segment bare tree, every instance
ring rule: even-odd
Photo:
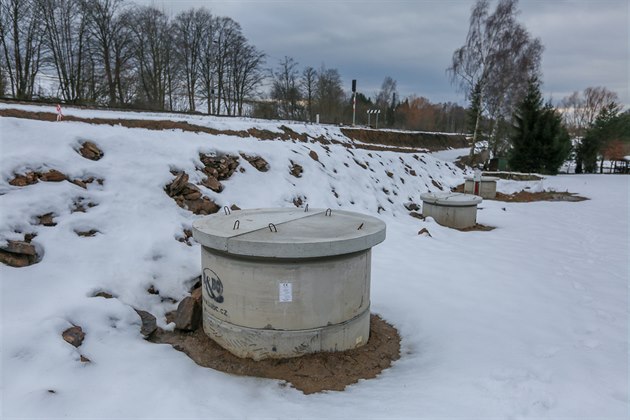
[[[222,108],[229,116],[232,112],[231,104],[232,96],[230,89],[231,82],[230,73],[231,55],[234,47],[239,40],[241,33],[240,25],[229,17],[219,17],[214,20],[215,33],[214,63],[216,90],[215,112],[220,113]]]
[[[306,110],[308,122],[313,120],[313,104],[316,86],[317,75],[317,71],[312,67],[308,66],[303,70],[301,78],[301,82],[302,94],[306,101]]]
[[[465,44],[454,52],[451,65],[447,70],[453,83],[470,98],[476,85],[479,89],[479,105],[475,121],[470,156],[474,154],[475,145],[478,140],[479,126],[483,113],[488,112],[496,119],[509,116],[520,95],[524,90],[528,79],[539,72],[540,60],[543,47],[538,39],[531,39],[526,29],[516,21],[518,0],[500,0],[494,12],[489,14],[489,0],[478,0],[473,7],[470,18],[469,30]]]
[[[145,105],[160,110],[165,108],[167,95],[171,91],[170,87],[172,82],[170,78],[170,53],[172,41],[168,19],[164,13],[152,7],[143,7],[136,10],[133,14],[133,19],[129,22],[133,36],[133,42],[135,65],[137,69],[141,93],[144,98]]]
[[[281,118],[295,119],[299,118],[300,110],[299,102],[301,98],[299,86],[299,73],[297,69],[298,63],[291,57],[285,56],[279,63],[278,68],[272,73],[273,79],[273,83],[271,93],[271,97],[279,102],[279,114]]]
[[[83,0],[83,6],[88,18],[88,29],[94,45],[92,49],[92,56],[98,61],[98,65],[102,70],[108,105],[124,102],[121,83],[121,73],[124,66],[130,57],[129,48],[120,48],[128,45],[128,32],[121,15],[124,11],[124,0]]]
[[[14,98],[21,99],[32,99],[35,80],[40,68],[42,39],[41,23],[37,9],[37,3],[33,0],[1,0],[0,5],[0,41],[3,53],[3,66],[2,77],[7,76],[11,87],[11,93]]]
[[[334,123],[341,121],[343,104],[345,95],[342,87],[341,78],[337,69],[328,69],[323,64],[317,74],[316,95],[316,110],[321,115],[322,121]]]
[[[244,102],[248,95],[252,95],[260,84],[264,78],[262,67],[264,63],[265,57],[264,53],[260,52],[252,45],[248,44],[243,36],[242,42],[237,45],[233,54],[234,60],[232,65],[232,69],[235,93],[235,113],[240,116],[243,115],[243,108]]]
[[[387,75],[383,81],[381,88],[379,92],[376,97],[376,106],[384,110],[388,108],[393,101],[393,97],[397,92],[397,83],[394,79]]]
[[[39,9],[45,25],[46,46],[49,54],[49,59],[56,70],[61,94],[64,100],[72,102],[79,102],[84,96],[84,83],[85,79],[84,68],[88,56],[87,47],[88,41],[87,18],[83,8],[83,3],[79,0],[39,0]]]
[[[577,91],[562,99],[560,105],[565,123],[568,127],[572,135],[579,136],[583,136],[588,128],[591,127],[602,110],[617,103],[618,97],[616,93],[611,91],[604,87],[588,87],[581,93]]]
[[[176,59],[182,66],[182,72],[184,76],[186,94],[188,102],[188,110],[195,111],[196,107],[195,98],[197,90],[197,83],[200,77],[201,63],[203,51],[203,43],[206,30],[209,24],[211,25],[212,16],[210,12],[203,8],[201,9],[194,9],[182,12],[175,17],[174,28],[174,40]]]

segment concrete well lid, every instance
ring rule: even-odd
[[[481,182],[495,182],[500,179],[498,177],[488,176],[482,176],[481,178]],[[464,179],[467,181],[475,181],[475,180],[474,176],[466,176]]]
[[[318,209],[309,209],[307,213],[301,208],[252,209],[235,211],[228,214],[222,212],[201,218],[193,222],[193,236],[202,246],[236,255],[277,258],[311,258],[346,254],[368,249],[385,240],[386,226],[384,222],[374,217],[349,211]]]
[[[476,195],[451,192],[444,192],[442,193],[424,193],[420,196],[423,202],[429,203],[441,206],[460,207],[476,206],[478,204],[482,202],[482,198]]]

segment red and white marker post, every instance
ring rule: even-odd
[[[63,117],[61,106],[62,105],[58,104],[56,105],[57,117],[56,121],[60,121],[64,118]]]

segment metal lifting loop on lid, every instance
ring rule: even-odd
[[[328,208],[325,213],[325,216],[332,216],[332,212],[331,208]]]
[[[240,225],[240,221],[239,220],[235,220],[233,227],[233,230],[235,230],[239,229]]]
[[[357,230],[361,230],[364,225],[364,223],[361,223],[357,229]]]
[[[224,209],[223,207],[225,215],[227,215],[231,214],[231,213],[230,209],[226,206],[224,206]]]
[[[268,227],[271,232],[276,232],[277,234],[277,229],[275,225],[276,224],[270,223],[269,223]],[[273,227],[273,231],[272,229]]]
[[[305,206],[305,208],[304,212],[308,212],[308,208],[309,208],[308,202]]]

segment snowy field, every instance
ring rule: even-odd
[[[38,233],[33,241],[43,255],[41,262],[22,269],[1,265],[1,418],[427,418],[570,418],[627,419],[629,415],[628,380],[629,176],[557,176],[534,182],[499,181],[499,190],[508,194],[522,189],[568,191],[588,197],[589,201],[512,203],[484,200],[478,213],[478,223],[496,227],[493,231],[462,232],[410,217],[402,203],[419,202],[421,192],[444,190],[462,183],[465,173],[436,155],[372,152],[335,145],[273,141],[172,131],[153,131],[70,122],[54,123],[0,117],[0,241],[22,238],[24,233]],[[164,314],[178,305],[146,292],[150,286],[178,301],[183,298],[200,270],[200,248],[176,241],[198,216],[178,207],[162,188],[173,179],[172,169],[185,170],[196,185],[202,178],[198,153],[258,154],[269,162],[270,170],[262,174],[241,158],[244,173],[236,171],[220,194],[198,187],[221,206],[235,204],[243,208],[292,206],[294,197],[305,197],[310,206],[358,211],[379,217],[387,223],[387,240],[373,249],[372,310],[397,327],[402,337],[401,358],[375,379],[361,381],[341,391],[307,395],[273,380],[234,376],[200,367],[170,346],[151,344],[142,338],[134,307],[152,312],[166,329]],[[73,178],[104,178],[103,186],[91,183],[86,190],[68,182],[43,182],[19,188],[7,183],[17,173],[56,169]],[[93,141],[106,153],[100,161],[86,160],[75,151],[83,140]],[[85,342],[77,349],[64,341],[60,334],[74,323],[86,332]],[[314,137],[323,132],[343,136],[335,126],[302,126]],[[71,212],[72,203],[79,197],[96,205],[83,213]],[[51,212],[55,214],[56,227],[36,225],[37,216]],[[290,160],[305,168],[301,179],[289,175]],[[74,231],[97,230],[95,237],[79,237]],[[116,299],[92,297],[98,290],[112,293]],[[228,121],[205,118],[204,124],[230,125]],[[273,124],[255,120],[252,124],[273,130]],[[86,117],[100,117],[100,111],[82,111]],[[424,226],[432,237],[416,234]],[[309,151],[317,152],[319,163],[309,157]],[[92,363],[80,363],[80,354],[89,358]],[[241,118],[238,129],[248,123]]]

